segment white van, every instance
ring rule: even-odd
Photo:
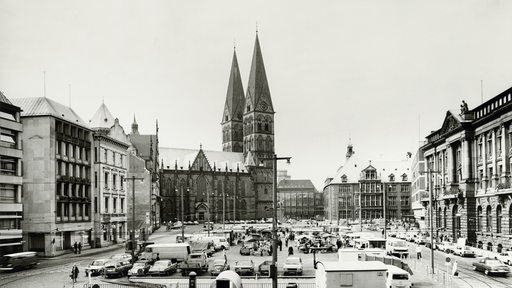
[[[386,265],[387,270],[386,275],[386,287],[395,288],[399,287],[410,288],[413,286],[410,275],[408,272],[402,269],[392,265]]]
[[[393,238],[387,240],[386,245],[386,251],[388,255],[393,255],[401,257],[403,255],[408,256],[409,251],[408,244],[405,240]]]
[[[224,250],[228,250],[230,249],[230,245],[228,241],[225,237],[217,236],[209,236],[204,237],[201,237],[201,240],[204,241],[213,242],[214,247],[215,251]]]
[[[164,243],[160,244],[152,244],[145,247],[144,252],[139,256],[139,260],[156,260],[157,258],[161,260],[174,260],[177,262],[181,262],[186,260],[191,251],[190,245],[187,243]]]

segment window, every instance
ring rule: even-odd
[[[108,154],[107,150],[106,149],[102,150],[104,151],[103,155],[104,153],[104,157],[103,157],[105,162],[109,161],[108,160],[107,156]]]
[[[15,113],[14,112],[10,112],[0,111],[0,118],[7,119],[7,120],[16,121]]]
[[[69,204],[67,203],[63,203],[63,211],[64,217],[68,217],[69,215]]]
[[[120,166],[123,167],[124,167],[123,159],[123,155],[121,153],[120,158]]]
[[[76,157],[77,159],[81,159],[81,147],[78,147],[77,145],[76,150]]]
[[[98,213],[98,199],[96,196],[94,199],[95,206],[94,204],[94,213]]]
[[[16,196],[17,188],[15,185],[9,184],[0,184],[0,203],[16,203]]]
[[[492,220],[491,207],[489,204],[486,209],[486,232],[492,232]]]
[[[120,212],[123,213],[124,213],[124,200],[125,200],[124,198],[120,198]]]
[[[116,190],[117,176],[116,174],[112,174],[112,189],[115,190]]]
[[[482,212],[482,207],[480,206],[478,206],[477,211],[477,231],[482,231],[482,221],[483,217]]]
[[[116,165],[116,153],[114,152],[112,152],[112,164],[115,165]]]
[[[113,213],[117,213],[117,198],[113,198],[113,202],[112,200],[113,206]]]
[[[100,162],[98,158],[98,149],[96,146],[94,149],[94,154],[95,162]]]
[[[120,190],[124,190],[124,183],[125,179],[124,176],[121,175],[120,178]]]
[[[18,159],[4,156],[1,156],[0,161],[0,174],[7,175],[16,175],[17,173],[17,160]]]
[[[57,217],[62,217],[62,207],[63,203],[57,203],[57,206],[56,211]]]
[[[269,130],[269,124],[267,123],[265,123],[264,128],[265,126],[265,131],[268,132]]]
[[[85,212],[84,210],[85,217],[89,217],[89,214],[90,204],[85,204],[85,210],[84,208]]]
[[[72,217],[76,217],[76,209],[77,211],[75,204],[71,204],[71,215]]]
[[[104,208],[105,212],[104,210],[105,213],[109,213],[108,209],[109,207],[109,198],[107,197],[105,197],[104,204]]]
[[[264,190],[264,194],[268,194],[268,191],[266,187]]]
[[[97,184],[98,180],[98,173],[96,172],[94,172],[94,185],[96,189],[98,186]]]
[[[56,150],[57,155],[60,155],[61,153],[61,147],[62,143],[59,141],[57,141],[56,144],[56,148],[57,152]]]
[[[109,178],[109,173],[107,172],[105,172],[104,177],[105,175],[104,180],[104,188],[108,189],[109,188],[108,184]]]
[[[496,216],[496,233],[501,233],[502,214],[502,209],[501,205],[498,205],[497,207],[496,214],[497,218]]]

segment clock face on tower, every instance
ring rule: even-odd
[[[260,106],[262,110],[266,111],[268,107],[267,103],[264,101],[263,100]]]

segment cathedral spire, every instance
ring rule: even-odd
[[[256,36],[252,61],[246,98],[246,113],[253,110],[257,111],[274,113],[271,97],[264,65],[258,34]]]
[[[234,152],[242,152],[243,148],[243,116],[245,101],[244,91],[241,79],[236,52],[237,51],[233,51],[233,55],[231,68],[227,92],[225,104],[222,121],[221,122],[223,134],[223,151]]]
[[[132,134],[139,134],[138,129],[138,125],[136,121],[135,115],[134,114],[134,118],[131,128],[132,126]]]

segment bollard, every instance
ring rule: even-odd
[[[196,278],[197,274],[193,271],[191,273],[190,271],[189,278],[189,288],[195,288],[197,287],[196,282]]]

